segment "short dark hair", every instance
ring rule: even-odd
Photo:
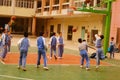
[[[85,39],[82,41],[87,41]]]
[[[115,37],[111,37],[112,41],[114,38]]]
[[[56,34],[54,31],[52,34],[52,36]]]
[[[78,38],[78,42],[81,43],[82,43],[82,39],[80,38]]]
[[[24,32],[24,37],[28,37],[28,32]]]
[[[104,35],[100,35],[100,38],[103,39],[104,39]]]
[[[39,36],[43,36],[44,32],[40,32]]]

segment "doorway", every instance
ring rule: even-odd
[[[69,25],[68,27],[67,40],[72,40],[73,32],[72,33],[73,26]]]
[[[53,31],[54,33],[54,25],[50,25],[50,36],[51,38]]]
[[[91,30],[91,42],[92,44],[94,40],[95,42],[96,37],[95,39],[95,34],[98,34],[98,30]]]

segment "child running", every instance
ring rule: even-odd
[[[79,44],[79,48],[78,46],[81,57],[81,66],[79,67],[83,68],[84,64],[84,59],[86,59],[86,70],[90,70],[89,66],[90,66],[88,55],[86,50],[86,46],[82,43],[82,39],[80,37],[78,40]]]
[[[18,69],[22,68],[23,71],[26,71],[26,61],[28,50],[28,48],[30,45],[28,37],[28,33],[26,31],[24,34],[24,38],[21,38],[18,42],[18,46],[20,51],[20,55],[19,60]]]

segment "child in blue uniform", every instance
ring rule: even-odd
[[[82,39],[80,37],[78,40],[79,44],[79,48],[78,46],[81,57],[81,66],[79,67],[83,68],[84,64],[84,59],[86,59],[86,70],[87,70],[91,69],[89,67],[90,65],[88,55],[86,50],[86,46],[82,43]]]
[[[18,42],[18,46],[20,51],[20,55],[19,60],[18,69],[22,68],[23,71],[26,71],[26,61],[28,50],[28,48],[30,45],[28,37],[28,33],[26,31],[24,34],[24,38],[21,38]]]
[[[110,51],[110,59],[113,58],[114,58],[114,52],[115,46],[114,37],[111,37],[110,46],[109,45]]]
[[[105,38],[103,37],[105,36],[101,35],[96,34],[95,36],[96,40],[95,42],[96,52],[96,69],[98,69],[100,64],[100,59],[104,59],[105,58],[102,47],[102,40]]]
[[[56,34],[54,31],[50,39],[50,44],[49,42],[50,46],[50,59],[52,59],[52,56],[54,50],[54,55],[55,61],[57,59],[56,52],[57,41]]]
[[[59,34],[59,36],[57,40],[58,44],[58,58],[60,58],[60,60],[63,56],[64,47],[64,43],[62,35],[62,32],[57,33]]]
[[[37,39],[37,43],[38,51],[38,55],[37,64],[37,68],[39,68],[41,57],[42,54],[44,62],[44,67],[42,67],[46,70],[48,70],[47,63],[46,51],[45,48],[46,50],[45,45],[46,47],[45,43],[45,39],[44,36],[43,38],[44,34],[43,32],[40,32],[40,35]]]
[[[7,54],[8,39],[7,30],[3,29],[2,31],[3,31],[2,35],[1,42],[3,48],[2,51],[0,55],[0,58],[3,62]]]

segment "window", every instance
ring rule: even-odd
[[[29,8],[33,8],[34,6],[34,0],[16,0],[16,7],[18,7]]]
[[[5,6],[11,6],[12,0],[5,0],[1,1],[4,7]]]

